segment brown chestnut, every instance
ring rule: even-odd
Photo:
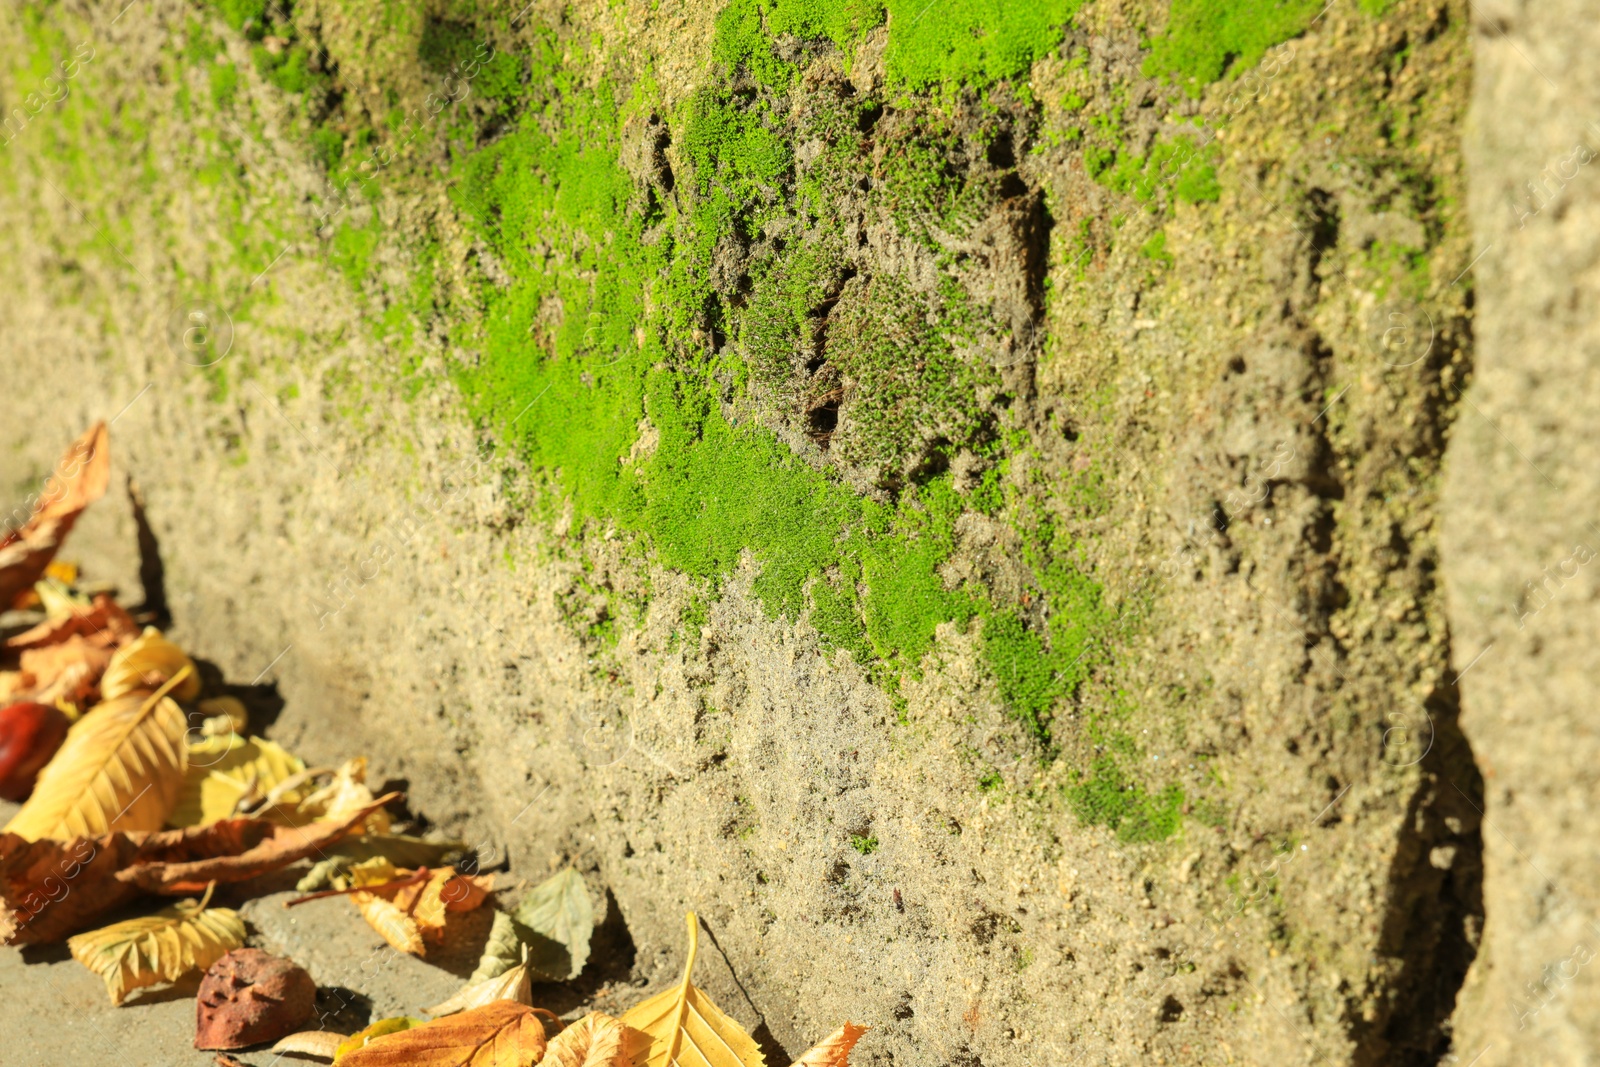
[[[0,709],[0,797],[14,801],[24,801],[31,792],[38,774],[60,747],[67,733],[70,723],[66,715],[56,707],[25,701]]]

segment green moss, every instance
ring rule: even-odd
[[[890,30],[886,63],[890,77],[902,88],[916,90],[942,85],[977,88],[999,80],[1022,76],[1035,61],[1059,45],[1067,23],[1082,5],[1082,0],[1036,0],[1027,3],[1008,0],[887,0]]]
[[[766,125],[758,114],[732,106],[725,95],[712,90],[701,90],[692,101],[684,128],[684,149],[694,168],[695,181],[702,195],[709,195],[714,182],[721,182],[741,202],[771,191],[777,182],[792,166],[792,153],[786,141]]]
[[[343,158],[345,147],[344,137],[336,130],[326,127],[318,127],[311,131],[312,155],[327,171],[333,171]]]
[[[731,323],[754,367],[728,353],[706,355],[704,328],[720,329],[729,313],[709,283],[713,249],[772,201],[788,157],[759,104],[738,103],[715,86],[702,91],[685,116],[684,150],[695,170],[688,215],[640,190],[616,162],[623,109],[610,89],[584,91],[548,48],[536,57],[533,83],[548,86],[549,97],[502,140],[464,159],[457,200],[512,279],[509,287],[482,286],[486,307],[481,357],[457,375],[479,418],[499,427],[583,520],[636,533],[661,563],[713,588],[748,555],[759,566],[754,592],[773,615],[808,619],[829,640],[875,666],[875,676],[891,686],[898,672],[916,671],[941,623],[965,624],[989,611],[983,589],[947,589],[938,570],[954,551],[954,528],[965,504],[943,474],[913,479],[890,504],[863,499],[832,475],[810,466],[760,424],[729,422],[720,398],[746,371],[775,378],[821,293],[837,282],[838,264],[824,244],[767,262],[751,302]],[[948,421],[977,411],[975,370],[950,354],[962,310],[956,293],[934,306],[886,275],[835,314],[835,329],[858,340],[835,356],[862,385],[861,420],[878,431],[878,443],[910,439],[932,410]],[[1034,655],[1059,677],[1044,695],[1028,694],[1025,714],[1044,737],[1050,701],[1072,693],[1086,637],[1057,622]],[[1066,613],[1099,604],[1058,567],[1045,582]],[[656,437],[647,456],[633,454],[643,423]],[[722,31],[738,40],[744,25],[728,16]],[[991,478],[985,506],[998,507],[998,486]],[[935,320],[907,339],[907,323]]]
[[[1227,73],[1253,67],[1271,47],[1302,34],[1326,7],[1326,0],[1173,0],[1166,31],[1151,42],[1151,51],[1145,63],[1146,74],[1171,76],[1183,82],[1193,92]]]
[[[211,0],[212,4],[227,24],[232,28],[240,31],[261,30],[267,22],[267,10],[270,0]]]
[[[274,51],[260,45],[252,49],[252,61],[265,79],[285,92],[297,94],[303,93],[321,84],[324,78],[311,70],[311,53],[303,45],[295,44]]]
[[[1153,794],[1130,780],[1114,758],[1104,757],[1094,761],[1089,772],[1066,790],[1069,805],[1081,821],[1093,825],[1104,825],[1115,831],[1121,840],[1132,842],[1152,842],[1171,836],[1180,827],[1184,800],[1181,788],[1172,784]]]
[[[1411,300],[1422,300],[1431,289],[1431,268],[1426,250],[1402,243],[1384,240],[1375,241],[1362,250],[1357,259],[1362,276],[1371,278],[1372,289],[1380,300],[1388,299],[1392,296],[1402,296]]]
[[[861,855],[866,856],[878,851],[879,841],[877,836],[851,835],[850,840],[851,847]]]
[[[767,26],[772,34],[791,34],[803,38],[827,38],[846,52],[868,31],[884,21],[886,10],[883,0],[775,0],[768,15]]]
[[[1200,146],[1187,136],[1158,140],[1145,155],[1137,155],[1125,146],[1095,145],[1085,149],[1085,164],[1092,177],[1114,191],[1126,193],[1155,210],[1175,200],[1191,203],[1214,202],[1221,197],[1213,160],[1216,153],[1210,145]],[[1120,131],[1112,120],[1100,123],[1100,132],[1120,136]]]
[[[228,107],[236,97],[239,81],[238,69],[228,63],[220,63],[209,66],[210,94],[213,104],[220,108]]]
[[[332,236],[328,252],[330,262],[358,289],[363,286],[369,274],[371,259],[382,237],[381,221],[374,212],[371,220],[366,226],[343,225]]]
[[[1140,248],[1140,254],[1146,258],[1163,266],[1172,266],[1175,257],[1166,249],[1166,240],[1167,236],[1165,230],[1157,230]]]

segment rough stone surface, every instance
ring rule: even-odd
[[[432,178],[450,157],[436,144],[407,181],[396,167],[352,215],[384,237],[354,286],[301,205],[323,193],[322,176],[238,38],[219,49],[241,72],[244,123],[205,107],[207,87],[151,74],[193,14],[181,0],[151,0],[108,28],[78,90],[108,114],[148,125],[137,146],[101,130],[99,112],[54,126],[42,115],[7,156],[0,199],[0,335],[17,362],[0,405],[6,491],[19,500],[89,420],[111,417],[115,486],[137,483],[84,516],[72,549],[87,571],[171,614],[171,637],[203,661],[209,687],[245,698],[257,727],[313,764],[369,755],[372,783],[404,785],[411,810],[530,885],[572,862],[606,912],[586,985],[535,990],[554,1010],[621,1009],[679,977],[685,909],[707,920],[696,980],[782,1063],[847,1020],[872,1026],[853,1057],[861,1065],[1195,1063],[1433,1064],[1448,1050],[1454,993],[1478,942],[1479,785],[1457,723],[1435,529],[1438,466],[1471,350],[1466,274],[1475,250],[1455,213],[1463,181],[1454,145],[1467,87],[1466,5],[1400,0],[1380,21],[1355,4],[1335,5],[1240,106],[1234,81],[1193,103],[1135,84],[1154,5],[1093,4],[1067,49],[1036,64],[1031,85],[1056,136],[1019,155],[1014,177],[1049,205],[1051,301],[1013,374],[1020,451],[1006,477],[1043,494],[1127,623],[1089,701],[1063,714],[1047,755],[1003,704],[974,626],[948,623],[896,693],[809,624],[763,607],[752,557],[723,577],[715,598],[610,531],[540,503],[537,479],[466,418],[448,374],[409,394],[378,305],[405,285],[421,232],[462,275],[484,260]],[[270,895],[244,909],[259,947],[289,956],[375,1017],[444,1000],[476,960],[470,945],[420,961],[392,955],[341,900],[284,911]],[[1126,110],[1135,139],[1229,107],[1216,203],[1179,204],[1158,222],[1133,198],[1090,179],[1066,129],[1079,90]],[[42,1064],[83,1046],[50,1019],[81,1017],[139,1049],[118,1062],[186,1063],[192,1005],[154,998],[112,1014],[73,966],[1,950],[6,1034],[15,1016]],[[619,67],[654,54],[666,108],[690,99],[709,61],[712,4],[538,5],[570,40],[585,35]],[[1077,818],[1062,799],[1081,772],[1119,745],[1188,798],[1175,833],[1152,843]],[[400,63],[396,92],[420,91],[430,77],[359,3],[320,4],[323,35],[381,110],[380,67]],[[968,511],[946,581],[981,580],[1008,602],[1031,604],[1015,529]],[[1392,289],[1416,279],[1392,249],[1418,256],[1438,343],[1415,365],[1386,365],[1369,329]],[[181,363],[164,341],[173,305],[203,290],[239,312],[225,374]],[[1010,248],[1039,223],[1038,202],[1021,196],[965,256]],[[246,215],[280,226],[282,243],[243,263],[231,237]],[[430,369],[470,356],[448,322],[417,342]],[[917,259],[888,222],[861,231],[873,263]],[[196,176],[248,175],[248,196],[214,200]],[[649,605],[596,639],[608,602],[629,597]],[[882,37],[864,43],[850,74],[870,88]],[[738,250],[718,249],[719,280],[738,294]],[[1012,268],[979,279],[1015,304]],[[803,462],[823,464],[816,442],[780,438]],[[225,136],[237,144],[225,162],[194,154]],[[822,58],[818,84],[849,82]]]
[[[1444,549],[1456,670],[1462,673],[1462,724],[1484,770],[1484,945],[1463,990],[1457,1017],[1457,1053],[1462,1063],[1580,1065],[1600,1059],[1600,970],[1592,964],[1600,945],[1600,852],[1595,848],[1594,813],[1600,797],[1600,758],[1595,697],[1600,658],[1595,639],[1600,617],[1600,510],[1600,438],[1593,415],[1600,403],[1600,322],[1595,312],[1600,253],[1600,194],[1591,162],[1600,151],[1600,76],[1591,60],[1597,25],[1584,5],[1495,2],[1477,5],[1473,113],[1467,145],[1477,263],[1476,374],[1446,460]]]

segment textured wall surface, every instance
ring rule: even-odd
[[[1484,942],[1458,1008],[1458,1055],[1487,1064],[1588,1064],[1600,1057],[1600,980],[1593,965],[1600,942],[1599,854],[1595,847],[1593,818],[1600,787],[1595,696],[1600,583],[1594,563],[1600,547],[1600,439],[1592,414],[1600,402],[1600,330],[1595,313],[1600,281],[1600,199],[1591,165],[1600,149],[1600,78],[1589,58],[1596,27],[1585,5],[1496,3],[1480,5],[1475,36],[1475,91],[1467,141],[1472,222],[1478,247],[1477,374],[1448,454],[1443,537],[1456,670],[1462,673],[1462,725],[1478,756],[1484,779]]]
[[[86,2],[0,8],[0,109],[13,118],[0,168],[3,489],[20,501],[85,422],[110,418],[118,492],[85,521],[73,549],[89,572],[164,598],[175,638],[268,709],[265,732],[316,764],[365,753],[377,779],[405,783],[412,811],[531,879],[573,861],[614,916],[613,1004],[676,979],[687,907],[717,934],[700,980],[780,1061],[848,1019],[872,1025],[859,1064],[1433,1064],[1452,1051],[1451,1012],[1481,931],[1481,780],[1460,726],[1437,532],[1440,466],[1473,366],[1473,255],[1458,137],[1471,86],[1466,3],[976,3],[475,3],[464,0],[145,0],[122,13]],[[201,306],[232,331],[185,347],[185,315]]]

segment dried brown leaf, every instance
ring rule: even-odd
[[[75,636],[81,636],[105,648],[114,649],[135,639],[140,634],[136,622],[107,594],[97,594],[88,608],[74,607],[68,614],[50,618],[34,627],[5,640],[5,648],[12,651],[25,651],[61,643]]]
[[[322,820],[299,827],[285,827],[263,819],[249,818],[225,820],[197,830],[170,831],[168,835],[152,835],[156,840],[169,836],[176,841],[188,841],[187,855],[193,857],[182,861],[155,861],[138,863],[116,874],[118,879],[152,892],[168,893],[193,892],[195,886],[212,881],[239,881],[272,871],[314,853],[353,832],[375,810],[401,797],[400,793],[390,793],[343,818]]]
[[[347,761],[338,768],[331,783],[308,795],[298,803],[299,814],[319,818],[339,818],[351,811],[369,805],[373,796],[365,781],[367,760],[363,757],[357,757]],[[390,822],[387,812],[379,811],[370,815],[364,832],[371,834],[388,833]]]
[[[22,671],[34,677],[32,699],[45,703],[64,702],[80,706],[87,704],[96,693],[101,679],[112,658],[113,651],[79,635],[74,635],[58,643],[31,648],[21,653],[20,664]]]
[[[10,608],[21,594],[28,592],[44,573],[83,509],[103,495],[109,483],[110,463],[108,428],[104,422],[96,424],[70,446],[36,501],[32,514],[23,526],[0,537],[0,610]]]
[[[0,943],[39,943],[56,941],[91,924],[98,917],[142,892],[193,893],[208,883],[240,881],[265,873],[326,849],[350,833],[365,814],[359,812],[344,820],[327,820],[296,829],[257,819],[232,819],[203,827],[152,833],[118,833],[63,842],[45,840],[32,842],[13,834],[0,833]],[[400,794],[390,794],[375,803],[386,803]]]
[[[461,875],[448,868],[430,871],[424,879],[420,873],[394,869],[386,859],[376,859],[352,868],[353,884],[366,887],[367,894],[388,900],[413,921],[422,936],[435,943],[443,940],[450,913],[468,911],[482,905],[493,888],[493,874],[471,876]]]

